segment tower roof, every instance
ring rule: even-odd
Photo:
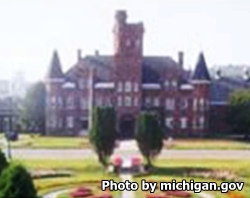
[[[201,53],[199,55],[198,61],[196,65],[195,70],[193,75],[192,80],[205,80],[209,81],[211,80],[207,67],[204,55],[201,51]]]
[[[63,73],[61,67],[60,58],[59,60],[58,52],[55,50],[53,53],[52,59],[50,64],[49,69],[47,76],[47,78],[53,79],[54,78],[61,78],[63,77]]]

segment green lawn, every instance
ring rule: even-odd
[[[40,148],[57,149],[71,149],[88,148],[92,148],[87,137],[53,137],[33,135],[20,135],[20,140],[11,143],[13,148],[31,148],[36,149]],[[215,150],[215,149],[222,150],[250,150],[250,142],[245,142],[233,140],[200,139],[174,139],[170,144],[166,139],[164,146],[165,149],[188,150],[200,149],[204,149]],[[0,133],[0,139],[4,136]],[[3,147],[0,143],[0,148]]]
[[[185,179],[190,182],[190,179],[194,179],[195,182],[199,181],[200,182],[210,181],[211,182],[216,182],[219,184],[224,181],[233,182],[227,179],[227,180],[219,178],[207,178],[200,176],[191,175],[191,172],[217,171],[221,170],[229,172],[238,176],[241,181],[245,182],[243,191],[239,193],[248,198],[250,194],[250,171],[249,167],[250,163],[250,160],[157,160],[156,163],[157,168],[149,175],[137,176],[134,180],[140,183],[142,179],[151,180],[160,182],[164,181],[169,182],[173,179],[177,179],[177,182]],[[229,198],[228,194],[217,192],[208,192],[208,193],[214,194],[216,198]],[[137,197],[142,198],[144,197],[145,192],[137,191]],[[198,195],[194,193],[194,197]]]
[[[165,141],[164,147],[167,149],[187,150],[203,149],[214,150],[218,149],[219,150],[246,150],[250,149],[250,143],[233,140],[224,140],[206,139],[175,139],[170,143],[167,141]]]
[[[41,148],[54,149],[58,149],[65,148],[63,149],[86,148],[90,148],[91,146],[87,137],[51,137],[47,136],[31,135],[20,135],[18,141],[12,142],[11,143],[12,147],[15,148],[31,148],[36,149]]]

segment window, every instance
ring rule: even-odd
[[[63,107],[63,101],[62,97],[58,97],[57,99],[57,103],[58,107]]]
[[[172,87],[177,87],[177,81],[176,80],[172,80],[171,83]]]
[[[200,117],[199,120],[199,125],[202,130],[204,127],[204,117]]]
[[[168,88],[170,84],[168,80],[167,79],[164,83],[164,85],[167,89]]]
[[[200,104],[200,110],[203,111],[204,109],[204,103],[205,105],[204,100],[203,98],[200,98],[199,102]]]
[[[134,98],[134,106],[138,106],[139,100],[138,102],[138,97],[136,95]]]
[[[193,100],[193,111],[197,111],[197,99],[195,97]]]
[[[96,106],[102,106],[103,104],[102,98],[101,97],[97,97],[96,100]]]
[[[184,117],[182,118],[181,119],[181,128],[183,129],[187,128],[187,119],[188,118]]]
[[[62,118],[59,118],[58,121],[58,128],[62,128],[63,126],[63,122]]]
[[[197,122],[195,117],[193,120],[193,129],[196,129],[197,127]]]
[[[82,78],[78,80],[78,83],[79,89],[84,89],[85,87],[85,80]]]
[[[74,98],[72,96],[68,96],[66,100],[66,105],[68,109],[73,109],[74,107]]]
[[[181,99],[180,109],[181,108],[183,110],[188,108],[188,101],[185,97],[184,99]]]
[[[122,96],[118,96],[117,100],[117,104],[118,106],[122,106]]]
[[[122,82],[118,82],[117,89],[118,92],[122,92],[123,90],[122,86]]]
[[[110,98],[106,98],[105,102],[106,106],[107,106],[111,107],[112,106],[111,99]]]
[[[50,118],[50,127],[52,128],[56,128],[57,124],[57,119],[56,115],[52,115]]]
[[[127,47],[131,46],[131,40],[129,39],[126,40],[126,45]]]
[[[155,107],[159,107],[160,106],[160,102],[158,97],[156,97],[154,98],[154,102],[153,102]]]
[[[129,96],[125,96],[125,106],[131,106],[131,97]]]
[[[165,119],[165,123],[166,127],[167,127],[171,129],[173,128],[173,118],[171,117],[169,117]]]
[[[73,128],[74,126],[74,118],[72,116],[68,116],[67,119],[67,128]]]
[[[166,101],[166,110],[174,110],[175,108],[175,100],[171,98],[167,98]]]
[[[125,92],[131,92],[131,87],[132,89],[131,84],[131,82],[127,81],[126,83],[125,81]]]
[[[151,98],[150,97],[146,97],[145,100],[145,106],[150,106],[151,104]]]
[[[54,107],[56,106],[56,96],[51,96],[51,106]]]
[[[86,110],[88,107],[88,103],[86,99],[87,98],[81,97],[80,100],[80,107],[81,109]]]
[[[134,92],[138,92],[139,91],[139,87],[137,82],[135,82],[134,85]]]
[[[137,39],[136,42],[136,46],[138,49],[141,45],[141,43],[140,39]]]

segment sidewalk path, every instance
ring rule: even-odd
[[[130,191],[124,190],[126,191],[122,191],[121,194],[121,198],[135,198],[135,193],[134,191]],[[121,174],[120,176],[121,182],[126,182],[124,181],[129,180],[131,182],[133,182],[132,175],[130,174]]]

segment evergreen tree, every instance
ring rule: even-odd
[[[116,122],[116,118],[115,111],[113,108],[109,107],[96,107],[93,109],[92,120],[92,124],[90,132],[90,140],[98,156],[99,161],[102,165],[106,167],[108,164],[108,160],[110,156],[113,152],[115,146],[116,134],[115,126]]]
[[[160,122],[157,115],[155,114],[145,112],[140,115],[137,128],[135,135],[137,142],[139,148],[142,154],[145,158],[147,163],[147,167],[152,167],[152,159],[158,155],[163,147],[164,133],[160,124]]]

